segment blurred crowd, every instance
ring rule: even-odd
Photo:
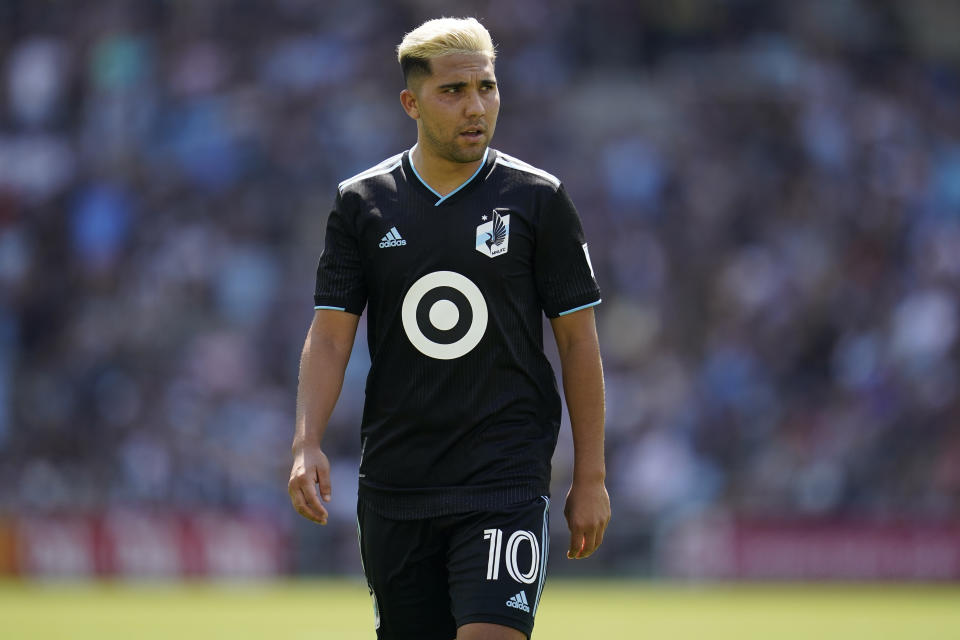
[[[769,2],[733,0],[667,2],[544,0],[431,1],[187,0],[46,2],[9,0],[0,4],[0,512],[135,506],[186,509],[212,505],[294,518],[286,493],[299,354],[311,315],[314,271],[337,182],[413,145],[416,131],[397,101],[403,83],[393,50],[405,31],[437,15],[477,15],[494,35],[503,107],[494,146],[560,176],[580,210],[604,300],[597,312],[607,383],[608,477],[615,513],[610,540],[610,562],[680,518],[707,511],[752,518],[955,518],[960,516],[960,56],[960,5],[932,0]],[[334,468],[334,535],[351,540],[367,344],[359,338],[326,443]],[[556,455],[554,494],[561,498],[569,481],[571,446],[566,432]]]

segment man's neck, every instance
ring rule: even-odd
[[[418,142],[411,151],[410,160],[419,176],[429,187],[442,196],[447,195],[462,185],[475,174],[486,156],[485,155],[476,161],[468,163],[457,163],[423,152],[423,146]]]

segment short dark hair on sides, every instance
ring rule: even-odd
[[[429,59],[411,56],[405,56],[401,61],[401,67],[405,82],[409,88],[411,80],[415,80],[425,76],[429,76],[432,72]]]

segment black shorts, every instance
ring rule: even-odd
[[[458,627],[470,623],[493,623],[517,629],[530,636],[545,577],[549,545],[548,522],[549,499],[542,497],[529,502],[511,506],[495,512],[474,512],[421,520],[394,520],[381,517],[360,503],[358,507],[358,531],[363,567],[374,603],[378,640],[454,640]]]

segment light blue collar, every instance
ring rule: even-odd
[[[429,185],[419,174],[414,164],[412,154],[417,145],[415,145],[410,150],[408,157],[410,165],[415,175],[426,188],[439,199],[434,206],[438,206],[458,192],[475,178],[480,172],[486,164],[487,158],[490,150],[489,145],[486,149],[480,164],[474,174],[455,189],[443,197]]]

